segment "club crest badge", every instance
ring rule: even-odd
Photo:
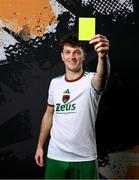
[[[70,97],[70,92],[68,88],[67,91],[66,89],[63,93],[63,95],[62,99],[63,103],[67,103],[69,101]]]

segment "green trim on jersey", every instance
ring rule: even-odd
[[[90,72],[84,71],[84,76],[87,76],[89,73]]]

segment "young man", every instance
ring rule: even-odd
[[[48,104],[46,111],[43,117],[40,132],[38,143],[35,156],[36,163],[40,166],[44,166],[43,154],[43,146],[48,135],[50,130],[51,137],[48,148],[46,167],[46,172],[45,179],[97,179],[97,170],[96,165],[97,153],[95,133],[95,123],[97,115],[98,107],[100,99],[102,92],[105,87],[107,83],[110,72],[110,66],[108,54],[109,48],[109,40],[103,35],[98,34],[92,37],[89,42],[91,46],[93,44],[96,51],[98,55],[98,60],[96,72],[84,72],[83,67],[83,61],[85,61],[86,54],[85,49],[83,42],[79,41],[76,35],[66,35],[61,42],[61,54],[62,60],[65,65],[66,74],[62,76],[52,79],[49,89]]]

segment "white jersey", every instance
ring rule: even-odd
[[[97,93],[91,84],[91,80],[94,74],[95,73],[89,72],[84,72],[81,77],[73,81],[66,80],[65,75],[55,78],[51,81],[49,89],[48,104],[54,106],[54,110],[52,126],[50,133],[51,136],[49,144],[47,156],[52,159],[66,161],[70,162],[85,161],[95,160],[97,157],[96,143],[95,130],[95,123],[97,115],[98,107],[99,102],[101,95]]]

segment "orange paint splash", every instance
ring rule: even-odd
[[[56,23],[57,21],[56,16],[49,2],[49,0],[0,0],[0,19],[6,24],[8,28],[17,33],[20,33],[21,30],[22,32],[24,27],[28,27],[29,31],[29,32],[31,35],[40,36],[46,31],[48,25],[51,24]]]

